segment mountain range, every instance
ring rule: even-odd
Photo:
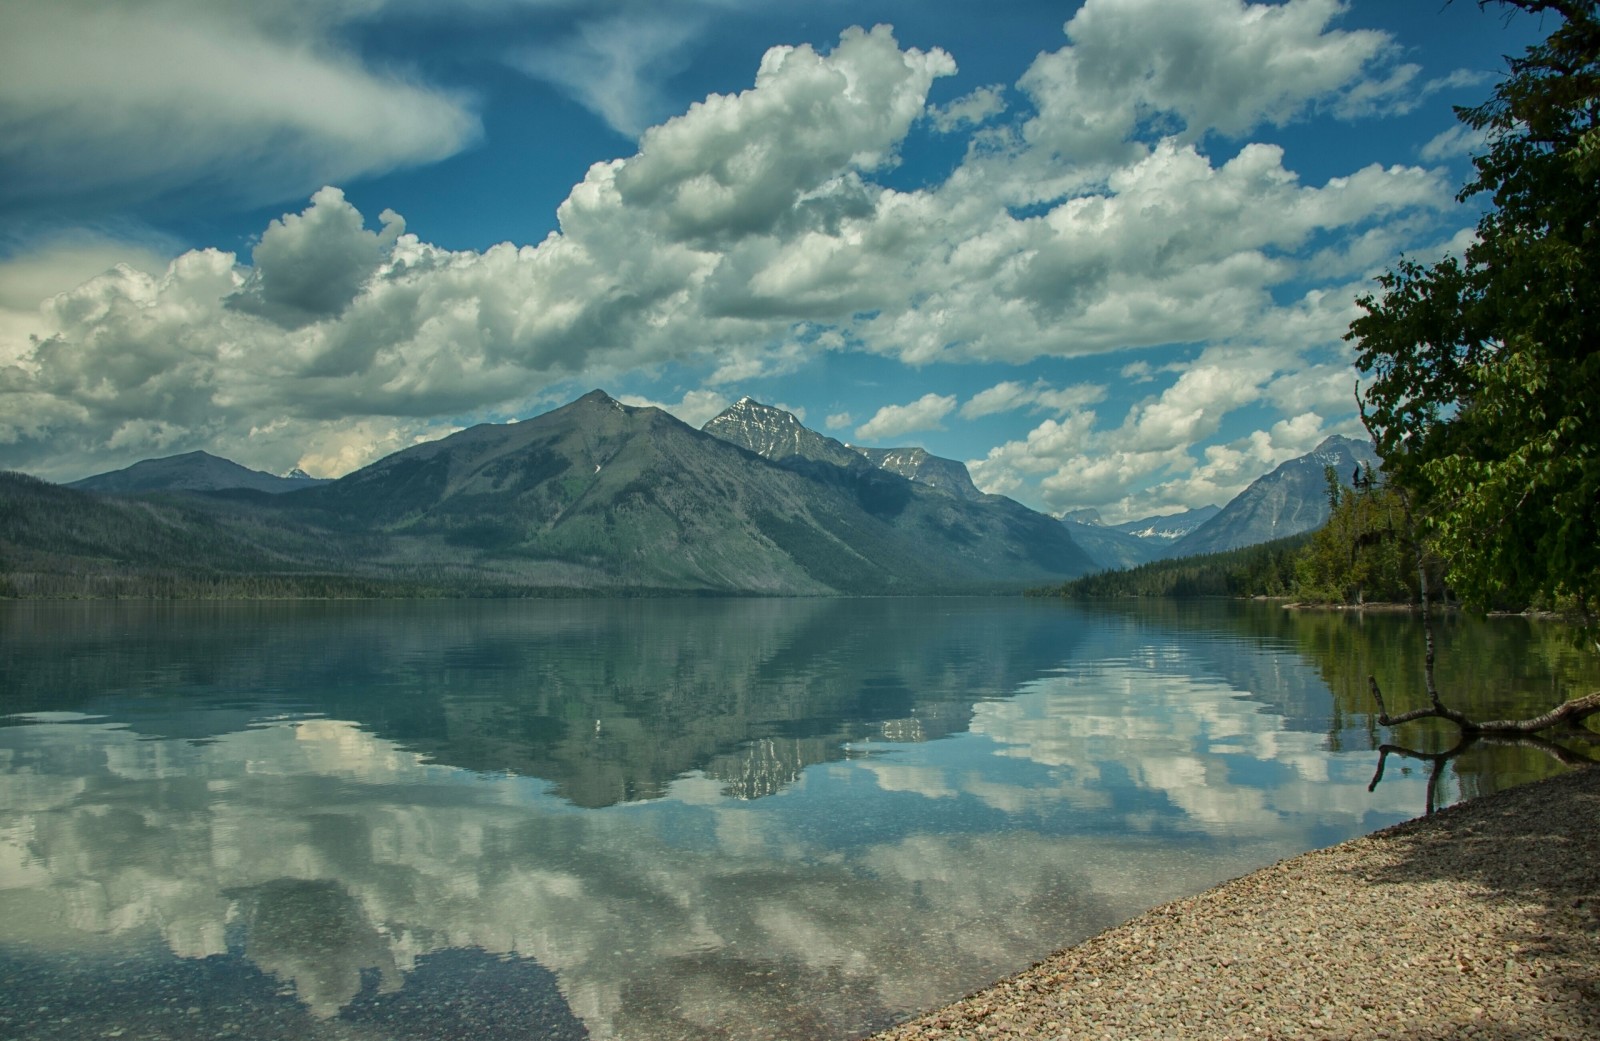
[[[1105,568],[1124,568],[1159,560],[1214,553],[1259,544],[1319,528],[1329,516],[1325,467],[1331,466],[1343,485],[1351,485],[1358,469],[1378,468],[1380,461],[1370,442],[1333,434],[1310,453],[1285,462],[1253,482],[1224,506],[1210,505],[1172,515],[1145,518],[1112,526],[1103,525],[1094,511],[1076,511],[1060,518],[1078,543]]]
[[[1313,526],[1326,514],[1321,457],[1345,460],[1360,443],[1332,438],[1311,455],[1269,473],[1228,506],[1113,526],[1052,518],[975,487],[964,465],[916,448],[859,448],[812,431],[787,412],[744,398],[697,430],[659,409],[627,406],[596,390],[563,407],[521,422],[481,425],[388,456],[335,481],[265,474],[201,452],[145,462],[59,487],[14,474],[0,480],[0,571],[25,595],[25,576],[118,573],[280,577],[291,584],[315,576],[443,591],[501,594],[579,592],[603,594],[703,592],[778,595],[891,594],[1014,590],[1230,541],[1243,545]]]

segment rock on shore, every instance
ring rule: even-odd
[[[1598,767],[1506,791],[1346,843],[1281,862],[1191,898],[1159,907],[961,1001],[880,1034],[876,1041],[931,1041],[935,1039],[1231,1039],[1285,1038],[1537,1041],[1600,1040],[1600,771]]]

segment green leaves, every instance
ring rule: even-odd
[[[1358,367],[1368,379],[1363,408],[1391,481],[1409,494],[1424,534],[1448,564],[1448,579],[1460,597],[1480,607],[1571,602],[1588,612],[1600,596],[1600,327],[1600,24],[1593,5],[1522,0],[1513,6],[1563,14],[1565,19],[1545,41],[1509,61],[1510,73],[1484,105],[1457,113],[1468,125],[1487,134],[1487,150],[1475,159],[1476,177],[1463,188],[1462,199],[1488,192],[1493,203],[1478,224],[1478,239],[1464,254],[1427,266],[1405,258],[1378,280],[1381,292],[1358,301],[1367,313],[1353,322],[1348,336],[1358,344]]]

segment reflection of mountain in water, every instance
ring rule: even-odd
[[[895,1015],[944,1002],[1164,899],[1422,811],[1421,781],[1398,775],[1369,795],[1370,758],[1335,754],[1328,736],[1364,733],[1329,720],[1325,657],[1298,650],[1362,634],[1280,611],[1233,605],[1089,610],[1055,604],[954,600],[179,606],[0,605],[0,684],[10,709],[44,713],[0,728],[0,1019],[57,1007],[63,978],[82,1007],[170,1017],[167,998],[195,1002],[198,1018],[170,1035],[288,1037],[415,1036],[383,1025],[456,1000],[455,1020],[425,1020],[438,1036],[527,1037],[533,1021],[486,1025],[498,995],[523,993],[573,1036],[651,1038],[859,1036]],[[61,1007],[92,1037],[116,1028],[103,1014]]]
[[[515,603],[149,605],[74,612],[72,605],[37,604],[7,640],[15,648],[3,676],[24,711],[71,710],[106,716],[152,736],[203,739],[244,728],[259,718],[306,711],[353,722],[439,762],[485,773],[509,772],[548,780],[556,793],[586,808],[660,795],[673,779],[700,770],[745,798],[772,793],[792,782],[807,765],[841,758],[847,743],[867,739],[930,740],[966,729],[974,701],[1003,695],[1070,655],[1079,633],[1054,606],[1015,600],[815,600],[558,601]]]

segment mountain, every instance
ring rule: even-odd
[[[1059,522],[1068,532],[1072,538],[1094,561],[1098,570],[1113,570],[1133,567],[1164,557],[1171,546],[1164,540],[1143,537],[1118,530],[1114,527],[1062,518]]]
[[[969,501],[979,501],[986,495],[975,486],[965,465],[960,462],[932,455],[921,447],[899,448],[868,448],[857,446],[848,446],[878,468]]]
[[[1329,516],[1325,467],[1332,466],[1343,483],[1349,485],[1356,470],[1369,465],[1375,469],[1381,464],[1370,442],[1335,435],[1322,442],[1313,452],[1284,463],[1251,484],[1210,519],[1172,544],[1168,556],[1176,557],[1223,551],[1262,543],[1318,528]]]
[[[848,470],[860,469],[865,461],[858,453],[839,441],[805,427],[796,416],[784,410],[759,403],[746,396],[703,425],[702,431],[746,449],[771,461],[781,463],[800,461],[820,462]]]
[[[598,390],[554,411],[518,423],[481,425],[386,457],[343,478],[274,495],[243,488],[105,494],[50,485],[20,476],[0,483],[0,587],[19,595],[199,595],[407,595],[469,592],[482,595],[696,593],[804,595],[1004,591],[1082,574],[1093,566],[1057,523],[1006,498],[972,503],[872,466],[865,458],[803,428],[786,431],[804,447],[778,461],[688,426],[657,408],[628,408]],[[773,438],[762,446],[779,455],[785,442]]]
[[[308,526],[258,504],[279,502],[283,497],[248,491],[242,498],[165,492],[150,495],[97,493],[52,484],[21,474],[0,472],[0,597],[304,597],[403,595],[442,592],[438,585],[396,584],[395,576],[352,570],[349,558],[351,546],[334,533]]]
[[[1097,510],[1091,508],[1070,511],[1061,515],[1060,520],[1078,544],[1083,547],[1101,569],[1120,569],[1134,567],[1170,556],[1176,541],[1220,512],[1220,506],[1207,506],[1174,514],[1153,516],[1114,525],[1105,525]]]
[[[1188,534],[1221,512],[1222,508],[1216,505],[1209,505],[1174,514],[1153,516],[1109,526],[1114,530],[1134,536],[1141,539],[1174,541]]]
[[[745,397],[703,425],[702,430],[778,463],[807,470],[808,463],[821,463],[856,474],[866,465],[970,501],[984,500],[985,495],[974,485],[964,463],[932,455],[921,447],[873,448],[849,445],[805,427],[793,413]]]
[[[597,390],[560,409],[516,424],[479,426],[387,457],[334,483],[279,498],[309,521],[353,531],[380,532],[396,541],[392,561],[458,559],[516,582],[600,590],[706,591],[784,594],[925,592],[1015,588],[1049,575],[1081,574],[1091,563],[1050,520],[1006,499],[1003,505],[969,504],[879,470],[779,411],[744,400],[707,427],[744,436],[778,458],[690,427],[660,409],[627,407]]]
[[[138,462],[126,468],[95,475],[70,483],[66,487],[80,490],[121,494],[154,491],[208,491],[247,489],[275,494],[305,488],[322,482],[297,469],[283,477],[247,468],[229,460],[200,451]]]
[[[797,418],[783,410],[745,398],[705,424],[703,430],[852,498],[922,550],[913,551],[946,555],[941,566],[966,565],[988,574],[990,584],[1043,568],[1081,573],[1094,568],[1094,562],[1055,521],[1010,499],[982,494],[973,486],[963,464],[931,455],[920,449],[856,450],[804,427]]]

